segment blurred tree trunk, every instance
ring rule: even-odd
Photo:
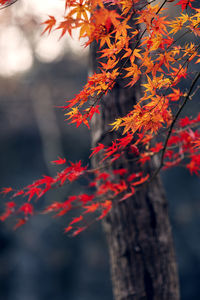
[[[167,203],[159,176],[157,176],[150,185],[146,185],[132,197],[120,203],[116,200],[112,210],[103,221],[103,224],[107,238],[110,256],[114,298],[117,300],[140,300],[144,299],[151,300],[179,300],[179,289],[176,262],[172,237],[168,213]],[[122,116],[129,112],[133,106],[140,97],[141,92],[140,83],[133,88],[125,88],[121,79],[115,85],[112,91],[105,95],[101,101],[101,114],[93,117],[92,124],[92,143],[94,148],[99,143],[106,145],[111,145],[113,139],[121,137],[120,132],[110,131],[111,127],[109,126],[117,117]],[[125,168],[129,170],[129,174],[140,171],[138,165],[126,160],[131,155],[127,152],[124,159],[117,160],[112,168]],[[91,50],[92,71],[98,71],[97,58],[97,47],[93,46]],[[93,167],[98,167],[101,156],[96,155],[93,161]],[[155,168],[156,161],[148,165],[148,172]]]

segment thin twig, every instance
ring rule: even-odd
[[[173,128],[179,116],[187,102],[190,98],[190,94],[191,94],[194,87],[196,83],[200,77],[200,73],[199,71],[193,81],[191,86],[182,104],[178,110],[169,128],[169,129],[164,145],[161,156],[160,164],[159,166],[152,176],[149,180],[149,182],[153,180],[157,175],[162,168],[164,164],[164,158],[165,152],[167,148],[167,144],[172,133]]]
[[[19,0],[13,0],[11,1],[6,4],[0,6],[0,10],[4,9],[12,5],[13,4]]]

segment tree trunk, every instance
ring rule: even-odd
[[[119,203],[117,198],[111,211],[103,221],[103,224],[107,238],[110,256],[114,298],[117,300],[175,300],[179,299],[179,292],[176,262],[171,230],[169,221],[167,204],[162,185],[158,176],[148,185],[146,185],[133,196],[125,201]],[[97,115],[93,117],[92,126],[92,143],[94,148],[99,142],[105,145],[111,145],[113,139],[121,137],[120,133],[112,131],[110,125],[118,116],[124,116],[133,106],[140,97],[140,85],[130,89],[124,87],[120,79],[111,92],[104,96],[101,102],[101,115]],[[129,174],[140,171],[137,165],[125,159],[131,156],[129,153],[125,153],[126,158],[118,160],[112,168],[125,168],[129,170]],[[93,70],[97,70],[96,55],[96,50],[93,46],[91,55],[93,62]],[[101,157],[96,155],[93,161],[93,166],[98,167]],[[156,162],[152,162],[146,171],[151,172],[155,167]]]

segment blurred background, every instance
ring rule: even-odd
[[[89,54],[87,49],[82,49],[75,35],[73,41],[66,36],[59,41],[59,32],[54,31],[49,35],[40,36],[43,29],[41,25],[50,15],[63,16],[64,0],[20,0],[10,7],[0,11],[0,146],[0,187],[11,186],[15,188],[20,188],[40,178],[42,174],[55,175],[57,168],[49,163],[60,156],[72,161],[82,160],[87,165],[90,146],[89,132],[84,126],[77,129],[65,123],[63,111],[55,106],[63,105],[64,101],[71,99],[83,86],[86,82],[88,69]],[[5,300],[101,300],[112,300],[108,255],[105,238],[102,232],[100,223],[96,223],[76,238],[70,238],[62,232],[69,221],[68,217],[58,218],[52,218],[48,215],[36,215],[24,226],[13,232],[10,222],[0,223],[0,299]],[[200,256],[200,217],[199,178],[192,176],[180,166],[176,169],[165,171],[162,175],[170,207],[170,216],[172,224],[179,268],[181,289],[181,299],[186,300],[190,299],[199,300]],[[70,193],[81,192],[82,186],[77,184],[72,186],[66,186],[58,192],[51,192],[38,206],[53,200],[60,201]],[[192,105],[187,109],[190,114],[194,109]],[[2,210],[4,200],[1,198],[0,209]]]

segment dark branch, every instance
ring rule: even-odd
[[[200,77],[200,72],[198,72],[192,83],[190,88],[182,104],[178,110],[169,128],[169,129],[164,145],[161,156],[160,164],[159,166],[152,176],[149,181],[153,180],[155,177],[159,172],[162,168],[164,164],[164,158],[165,152],[167,148],[168,141],[170,137],[174,126],[180,114],[185,106],[187,102],[190,98],[190,96],[194,87],[196,83]]]
[[[3,5],[2,3],[0,6],[0,10],[4,9],[10,6],[19,0],[12,0],[6,4]]]

